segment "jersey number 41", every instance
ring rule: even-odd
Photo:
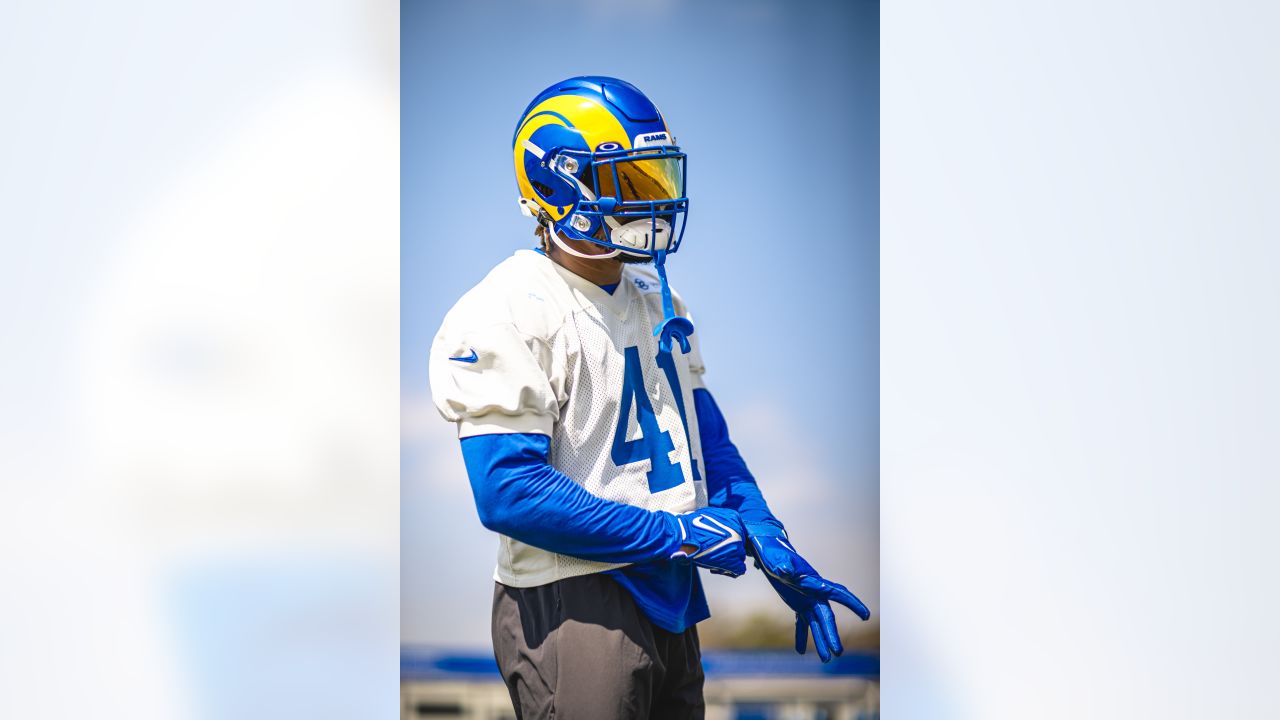
[[[670,461],[670,454],[675,448],[669,431],[661,430],[646,388],[638,347],[632,346],[625,349],[625,373],[617,423],[610,457],[617,467],[647,460],[652,464],[647,476],[650,492],[657,493],[678,486],[684,482],[684,476],[680,463]],[[672,355],[668,353],[658,353],[657,360],[674,395],[689,450],[693,479],[701,482],[697,459],[693,458],[684,398]],[[633,408],[641,436],[634,440],[627,440],[627,431]]]

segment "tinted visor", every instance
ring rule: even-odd
[[[601,197],[614,197],[623,202],[675,200],[684,196],[683,156],[648,158],[639,156],[597,163],[599,193]]]

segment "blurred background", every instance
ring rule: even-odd
[[[180,4],[146,0],[127,3],[0,3],[0,333],[0,525],[5,589],[0,594],[0,718],[390,718],[398,669],[398,5],[338,0]]]
[[[446,3],[405,2],[401,14],[401,628],[404,714],[476,712],[475,717],[505,717],[511,707],[499,685],[496,700],[457,700],[458,692],[495,679],[489,642],[489,612],[497,539],[478,523],[453,426],[441,420],[430,400],[426,351],[447,309],[495,265],[519,248],[534,246],[533,222],[519,214],[509,142],[520,114],[540,89],[574,74],[614,75],[634,83],[656,102],[689,157],[690,224],[680,252],[669,264],[672,281],[693,309],[708,368],[706,380],[725,412],[734,438],[797,547],[823,573],[851,587],[874,611],[871,623],[837,610],[849,653],[846,662],[830,666],[792,652],[794,617],[757,571],[735,581],[704,574],[714,618],[698,626],[708,655],[708,697],[719,717],[871,717],[878,713],[879,588],[878,13],[877,3],[800,1],[602,2],[560,0],[535,5],[510,2]],[[794,681],[759,693],[763,676]]]

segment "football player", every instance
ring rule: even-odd
[[[796,649],[803,654],[810,634],[823,662],[843,652],[830,602],[846,605],[865,621],[870,611],[842,585],[822,578],[794,549],[729,436],[724,417],[703,381],[704,368],[689,311],[667,282],[665,262],[680,247],[688,205],[685,189],[685,157],[657,107],[629,82],[588,75],[559,82],[534,97],[517,124],[512,144],[521,210],[537,222],[538,248],[515,251],[461,298],[445,318],[431,349],[430,372],[434,401],[445,419],[456,424],[481,523],[500,535],[492,618],[494,652],[519,718],[701,718],[703,675],[695,624],[710,616],[697,568],[736,577],[744,573],[748,554],[796,616]]]

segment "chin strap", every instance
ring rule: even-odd
[[[559,233],[552,226],[547,229],[551,235],[554,242],[560,249],[569,254],[577,257],[589,260],[607,259],[615,257],[622,252],[620,249],[614,249],[610,252],[599,254],[591,254],[578,251],[572,248],[561,238]]]
[[[676,315],[665,268],[665,259],[667,250],[655,250],[653,262],[659,276],[664,317],[655,329],[653,334],[659,337],[659,352],[668,354],[672,353],[672,338],[677,339],[683,353],[689,353],[691,348],[687,338],[694,333],[694,326],[689,319]]]

